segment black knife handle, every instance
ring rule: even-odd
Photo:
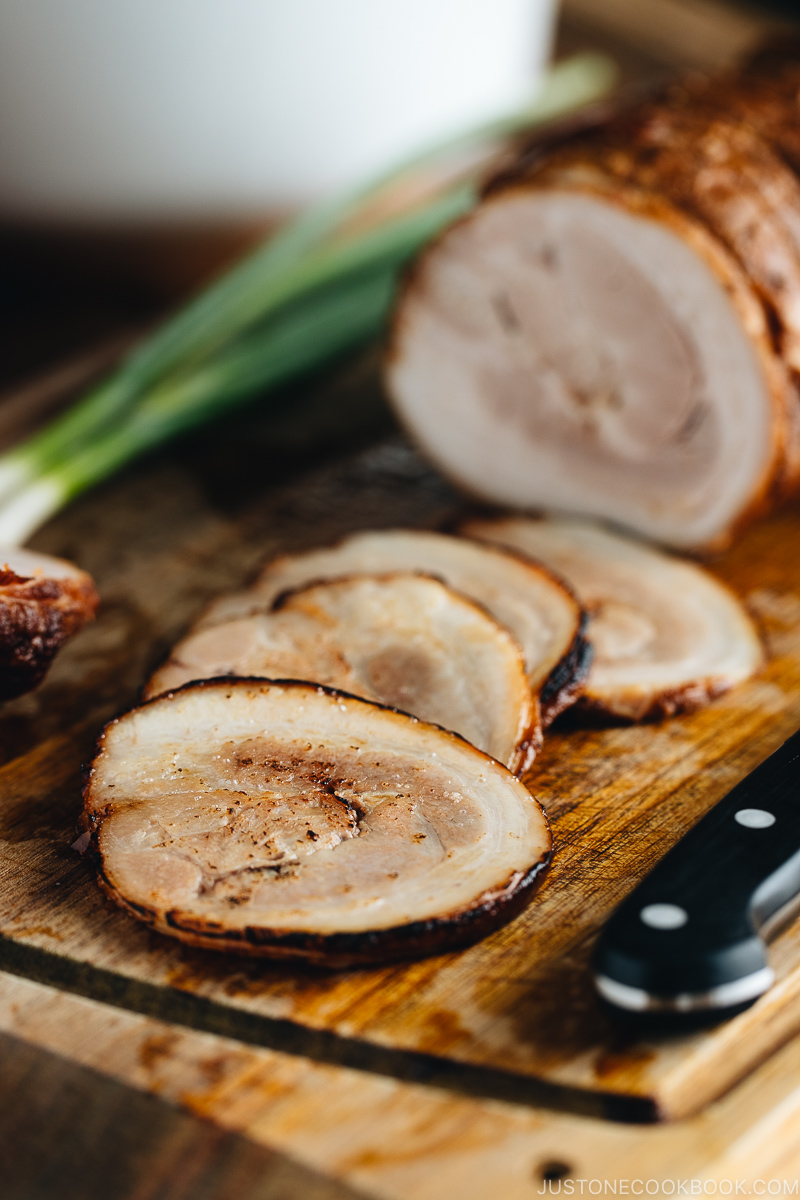
[[[593,960],[595,983],[602,997],[616,1007],[632,1011],[722,1011],[750,1004],[774,982],[761,932],[766,921],[800,892],[800,736],[798,732],[741,782],[671,849],[615,912],[601,934]]]

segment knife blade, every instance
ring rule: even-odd
[[[800,893],[800,735],[799,731],[728,793],[664,857],[615,911],[600,935],[593,958],[594,981],[599,994],[609,1005],[629,1013],[730,1015],[750,1005],[775,982],[767,953],[766,938],[770,924]]]

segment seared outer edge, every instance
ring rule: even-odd
[[[237,931],[215,932],[212,923],[205,929],[196,926],[191,918],[177,910],[169,911],[164,918],[152,910],[132,903],[120,895],[106,877],[96,849],[94,853],[98,882],[106,896],[131,915],[158,931],[195,946],[252,957],[300,959],[333,969],[362,965],[366,966],[451,952],[474,943],[513,919],[531,900],[553,857],[552,846],[526,872],[514,872],[505,884],[479,897],[468,907],[439,917],[384,929],[325,935],[301,932],[287,932],[252,926]]]
[[[121,713],[107,722],[98,736],[92,761],[85,767],[83,793],[85,799],[89,789],[95,761],[104,749],[105,737],[109,730],[121,720],[135,712],[153,705],[165,698],[190,690],[230,688],[244,684],[271,685],[287,688],[299,688],[340,698],[407,719],[423,727],[432,728],[454,740],[474,754],[496,766],[508,769],[487,753],[476,747],[460,734],[433,722],[427,722],[401,709],[364,698],[349,692],[312,681],[280,678],[276,679],[258,676],[238,676],[229,675],[189,681],[179,687],[167,690]],[[85,823],[80,828],[88,828]],[[538,801],[533,801],[540,808]]]
[[[459,532],[460,537],[503,552],[522,561],[546,575],[566,593],[574,604],[576,612],[576,623],[573,639],[563,655],[541,686],[538,697],[541,711],[541,725],[543,730],[548,728],[559,714],[577,702],[585,688],[593,660],[593,648],[585,636],[588,625],[588,614],[581,604],[572,586],[562,577],[545,564],[517,548],[506,546],[501,543]]]
[[[478,601],[448,584],[444,578],[432,571],[422,570],[405,570],[398,569],[375,571],[351,571],[345,574],[324,576],[315,578],[284,590],[277,595],[271,605],[269,612],[278,612],[285,608],[293,598],[317,587],[364,580],[374,580],[385,582],[411,577],[431,580],[439,584],[458,597],[462,601],[477,609],[497,626],[501,624]]]
[[[543,728],[547,729],[557,716],[580,700],[585,691],[594,656],[594,650],[590,641],[585,635],[588,624],[588,615],[583,612],[579,629],[568,652],[556,667],[545,682],[540,695]]]
[[[588,615],[570,584],[545,564],[515,548],[459,534],[465,540],[478,542],[484,546],[501,552],[524,563],[544,576],[563,593],[567,596],[574,608],[575,626],[572,640],[561,658],[541,685],[538,695],[541,729],[546,729],[559,714],[576,702],[583,691],[590,671],[594,650],[584,636],[588,625]],[[477,601],[471,600],[478,607],[482,607]]]
[[[786,495],[793,482],[794,460],[800,453],[797,446],[800,429],[796,381],[771,342],[771,308],[750,278],[738,255],[726,244],[702,214],[654,188],[613,176],[592,155],[595,146],[575,147],[573,161],[559,153],[516,178],[509,174],[501,186],[490,190],[488,202],[500,200],[512,192],[535,190],[569,190],[591,195],[632,214],[664,224],[685,241],[706,264],[727,293],[742,322],[743,330],[758,354],[772,406],[772,451],[748,501],[727,526],[706,543],[692,548],[693,552],[711,555],[725,550],[744,528],[773,509]],[[565,167],[585,165],[595,178],[567,181],[560,173]],[[752,319],[754,305],[761,315],[762,330],[755,330]]]
[[[192,690],[222,690],[243,685],[270,685],[285,688],[297,688],[357,702],[362,705],[410,720],[421,726],[432,728],[456,741],[473,753],[498,766],[496,760],[467,741],[462,735],[431,722],[426,722],[413,715],[391,706],[365,699],[349,692],[312,681],[293,679],[227,675],[189,681],[176,688],[172,688],[126,710],[107,722],[99,734],[93,759],[89,766],[89,774],[93,769],[94,761],[103,750],[105,738],[110,729],[132,713],[152,706],[168,697]],[[84,795],[90,783],[88,779],[84,789]]]
[[[310,548],[309,555],[320,549],[336,550],[342,547],[358,534],[435,534],[458,541],[477,544],[490,553],[521,562],[546,578],[549,583],[568,596],[569,600],[580,610],[580,605],[573,590],[566,581],[544,564],[520,551],[516,548],[465,535],[458,530],[452,533],[450,529],[419,529],[411,527],[390,526],[384,529],[363,529],[355,530],[332,542]],[[335,582],[345,579],[363,577],[384,578],[400,575],[412,574],[430,578],[442,583],[461,598],[478,608],[499,625],[498,619],[483,606],[476,598],[461,591],[435,572],[423,569],[391,569],[374,571],[350,571],[337,575],[319,577],[281,591],[272,603],[271,609],[279,608],[290,595],[320,584]],[[265,611],[263,603],[258,605],[257,585],[261,578],[268,575],[271,569],[287,560],[291,561],[302,557],[305,552],[280,554],[267,561],[261,569],[252,588],[254,599],[253,613]]]
[[[141,703],[134,707],[139,708],[190,687],[212,684],[225,680],[232,682],[244,681],[285,685],[295,684],[336,694],[348,699],[354,699],[417,721],[421,724],[428,724],[462,741],[481,754],[485,754],[455,731],[431,722],[424,722],[414,714],[340,689],[334,689],[313,680],[284,679],[256,676],[235,676],[227,675],[190,680],[176,688],[167,688],[149,695],[149,684],[145,684]],[[537,697],[532,696],[530,719],[522,736],[517,742],[511,762],[499,764],[519,778],[530,767],[543,745],[541,708]],[[102,733],[97,745],[95,758],[101,749]],[[127,712],[112,720],[111,724],[125,716]],[[563,711],[564,706],[557,711]]]
[[[577,708],[588,713],[603,714],[619,718],[626,722],[654,721],[684,713],[692,713],[706,706],[712,701],[733,688],[739,682],[721,677],[710,677],[690,682],[679,687],[666,689],[658,693],[642,696],[632,691],[628,696],[621,692],[615,699],[606,699],[597,695],[584,694],[578,701]]]
[[[546,718],[544,693],[549,690],[552,698],[547,701],[547,712],[551,710],[555,701],[555,693],[558,689],[565,694],[567,689],[566,676],[569,661],[575,656],[577,642],[581,640],[588,618],[571,586],[555,572],[534,558],[515,548],[486,540],[459,535],[465,541],[476,542],[484,548],[518,561],[546,578],[550,585],[559,590],[568,600],[573,609],[575,625],[572,639],[561,658],[541,686],[539,695],[542,706],[542,719],[545,726],[551,722]],[[477,607],[482,607],[476,600],[469,598]],[[576,660],[573,670],[578,671],[578,664]],[[559,711],[568,706],[568,700]],[[584,673],[588,674],[588,664]]]
[[[87,809],[95,762],[104,749],[106,733],[124,717],[184,691],[266,683],[319,692],[375,708],[435,729],[461,744],[478,757],[503,766],[458,734],[380,703],[369,701],[344,691],[305,681],[230,676],[190,682],[137,705],[106,723],[98,737],[93,761],[84,767],[83,806],[77,828],[92,835],[84,852],[95,871],[98,883],[105,895],[125,912],[160,932],[202,948],[234,952],[246,956],[302,959],[331,969],[393,961],[448,952],[469,945],[510,921],[525,907],[552,861],[554,851],[550,826],[545,810],[531,794],[531,802],[539,808],[549,839],[549,847],[527,870],[514,872],[503,885],[486,892],[464,908],[438,917],[384,929],[326,935],[272,930],[256,926],[223,933],[195,928],[179,911],[169,911],[164,918],[150,908],[133,903],[120,894],[106,876],[97,838],[107,810],[90,813]]]
[[[513,758],[506,766],[514,774],[519,777],[529,770],[543,745],[543,725],[541,713],[541,706],[539,698],[531,694],[531,721],[521,740],[517,744]]]

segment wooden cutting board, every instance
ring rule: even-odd
[[[66,649],[41,690],[6,707],[0,718],[0,968],[160,1017],[323,1059],[470,1091],[637,1120],[683,1116],[716,1097],[800,1028],[800,923],[783,931],[771,947],[777,985],[749,1011],[713,1030],[644,1042],[613,1026],[600,1010],[590,985],[587,961],[596,933],[613,907],[690,825],[800,724],[800,508],[789,509],[748,533],[713,569],[736,589],[762,624],[772,659],[761,677],[698,714],[644,727],[562,729],[553,733],[526,781],[550,813],[557,851],[553,867],[534,903],[511,925],[464,952],[406,965],[334,974],[247,961],[188,948],[149,931],[103,901],[83,860],[70,848],[80,801],[80,768],[104,719],[132,701],[141,680],[206,600],[221,589],[240,585],[266,554],[321,543],[356,528],[406,524],[435,525],[458,512],[458,498],[396,433],[363,449],[291,477],[280,452],[259,455],[257,438],[240,443],[246,462],[225,460],[240,452],[215,435],[205,447],[149,463],[76,504],[37,538],[39,548],[71,556],[95,574],[103,599],[101,617]],[[235,481],[246,476],[249,485],[233,496]]]

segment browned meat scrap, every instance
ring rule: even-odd
[[[99,601],[91,577],[70,563],[48,556],[14,548],[0,552],[0,700],[8,700],[29,691],[42,680],[60,647],[88,621],[94,616]]]

